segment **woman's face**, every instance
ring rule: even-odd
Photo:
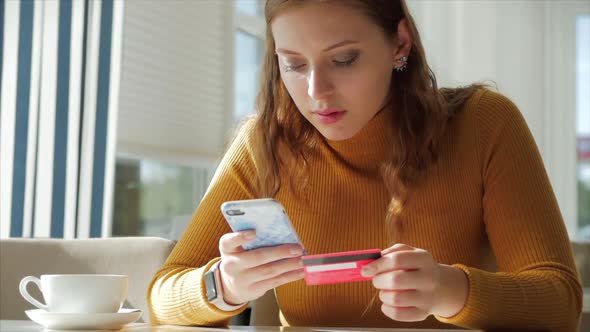
[[[394,44],[394,36],[387,37],[377,25],[357,9],[349,6],[330,3],[309,2],[303,5],[285,10],[275,17],[271,23],[282,80],[300,112],[323,136],[330,140],[344,140],[352,137],[362,129],[384,105],[387,99],[395,61],[407,47],[403,43],[408,43],[407,32]],[[405,20],[398,30],[405,30]]]

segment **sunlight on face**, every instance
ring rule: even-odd
[[[323,136],[330,140],[344,140],[352,137],[362,129],[383,106],[386,100],[391,80],[396,48],[388,40],[380,28],[359,10],[353,7],[331,3],[310,2],[302,6],[288,9],[278,15],[271,23],[282,80],[300,112]]]

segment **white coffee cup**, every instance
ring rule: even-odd
[[[20,293],[30,303],[39,308],[50,312],[61,313],[113,313],[118,312],[127,296],[128,288],[128,277],[124,275],[84,274],[56,274],[54,275],[42,275],[40,279],[33,276],[28,276],[22,279],[19,286]],[[41,291],[45,300],[46,304],[40,302],[29,294],[27,290],[27,285],[31,282],[35,283]]]

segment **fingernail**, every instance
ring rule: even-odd
[[[256,236],[256,235],[255,231],[247,231],[243,233],[243,234],[245,238],[250,240],[255,238]]]
[[[373,275],[374,273],[374,269],[370,267],[365,267],[361,270],[361,274],[366,277],[369,277]]]
[[[302,250],[299,248],[291,248],[290,251],[291,254],[295,256],[299,256],[302,255]]]

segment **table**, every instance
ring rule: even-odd
[[[297,327],[276,327],[242,326],[232,326],[224,328],[189,327],[177,326],[151,326],[145,323],[136,323],[127,325],[118,332],[205,332],[222,331],[227,332],[231,331],[238,332],[358,332],[362,331],[377,332],[429,332],[452,331],[458,330],[440,330],[418,329],[396,329],[374,328],[319,328]],[[48,331],[54,332],[57,330],[46,330],[41,326],[31,321],[19,320],[0,320],[0,331],[5,332],[35,332]]]

